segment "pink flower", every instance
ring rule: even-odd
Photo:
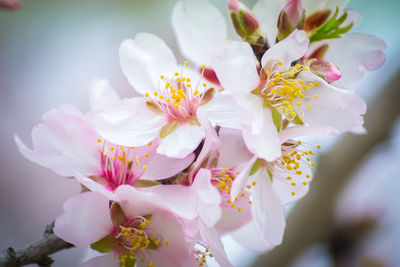
[[[40,165],[51,169],[61,176],[75,176],[79,182],[94,191],[100,191],[112,198],[112,192],[120,185],[124,184],[142,186],[143,181],[164,179],[174,175],[188,166],[193,160],[193,154],[183,159],[172,159],[155,153],[159,141],[155,140],[142,147],[126,147],[115,145],[100,138],[92,126],[88,115],[83,114],[72,106],[62,106],[46,113],[43,117],[44,124],[38,124],[32,131],[33,151],[26,147],[16,135],[15,140],[19,150],[26,158]]]
[[[20,1],[16,0],[0,0],[0,7],[11,10],[17,10],[22,7],[20,6],[22,5]]]
[[[78,247],[83,247],[89,245],[94,249],[106,254],[92,259],[82,264],[82,266],[134,266],[136,261],[137,266],[196,266],[192,249],[193,243],[184,238],[183,226],[175,215],[157,204],[151,194],[140,192],[129,186],[122,186],[116,190],[117,202],[113,202],[110,206],[108,197],[96,192],[87,192],[73,197],[64,204],[64,214],[57,218],[54,230],[55,234]]]
[[[145,97],[127,100],[124,105],[107,109],[95,116],[94,121],[98,132],[106,139],[117,144],[127,146],[138,146],[143,145],[156,138],[161,138],[157,152],[172,157],[183,158],[190,154],[199,144],[205,135],[204,127],[210,121],[222,126],[235,127],[234,123],[235,113],[234,109],[224,110],[227,105],[222,103],[229,100],[228,96],[216,93],[216,85],[208,84],[203,80],[202,75],[190,69],[187,62],[182,66],[178,66],[176,60],[168,46],[160,39],[153,35],[145,33],[136,34],[135,40],[127,40],[122,43],[120,49],[121,66],[124,73],[135,90]]]

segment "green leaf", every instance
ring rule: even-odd
[[[273,122],[278,132],[280,132],[280,131],[282,124],[282,117],[280,113],[274,108],[272,111],[272,114]]]
[[[259,158],[254,162],[253,166],[252,166],[249,174],[250,176],[254,174],[259,170],[261,166],[264,162],[264,160]]]
[[[149,187],[159,185],[159,183],[155,181],[150,180],[146,180],[138,179],[140,180],[136,180],[133,184],[134,187],[140,187],[138,188]]]
[[[339,10],[340,9],[336,8],[335,12],[331,18],[325,23],[324,24],[313,31],[309,38],[311,43],[323,40],[330,39],[338,38],[342,37],[340,35],[347,33],[353,26],[353,22],[352,22],[348,25],[340,28],[340,27],[345,21],[348,15],[346,10],[339,18],[337,18]]]
[[[91,248],[102,253],[105,253],[110,252],[114,250],[114,244],[115,238],[114,240],[114,235],[108,235],[90,245]]]

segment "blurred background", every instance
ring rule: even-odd
[[[25,0],[18,11],[0,10],[0,148],[5,153],[0,153],[0,251],[9,247],[20,248],[40,238],[45,226],[61,214],[63,202],[81,189],[74,180],[60,177],[48,170],[25,160],[17,151],[12,137],[16,134],[30,146],[31,128],[41,121],[41,117],[45,112],[62,104],[72,104],[84,112],[88,110],[88,86],[93,78],[106,78],[124,96],[133,96],[134,92],[121,73],[118,60],[118,47],[122,40],[133,37],[138,32],[150,32],[162,37],[174,51],[180,61],[184,60],[179,53],[170,22],[174,0]],[[376,35],[387,42],[387,63],[378,71],[366,74],[363,80],[351,85],[370,103],[366,126],[369,131],[368,136],[347,135],[315,140],[324,145],[321,161],[311,188],[311,193],[289,212],[287,230],[283,245],[260,257],[229,240],[225,240],[229,257],[236,266],[400,266],[397,244],[400,240],[400,180],[400,123],[396,123],[399,112],[400,60],[400,2],[396,0],[352,0],[348,6],[361,12],[364,17],[359,26],[352,31]],[[85,250],[71,249],[54,254],[55,266],[75,266],[84,258]],[[228,17],[225,0],[213,0],[214,4]],[[256,1],[242,1],[251,7]]]

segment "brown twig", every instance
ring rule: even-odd
[[[41,239],[29,245],[22,249],[16,251],[11,247],[3,251],[0,255],[0,267],[17,267],[35,263],[43,267],[48,267],[53,263],[53,259],[49,257],[49,255],[62,250],[73,247],[73,245],[64,241],[53,233],[54,223],[53,221],[52,223],[46,226],[46,229]]]

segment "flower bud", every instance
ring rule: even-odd
[[[310,66],[310,70],[316,75],[322,78],[328,82],[329,83],[339,80],[341,78],[341,74],[334,64],[330,62],[325,61],[321,60],[318,60],[313,62]]]
[[[277,24],[278,32],[277,37],[279,41],[285,39],[295,29],[304,30],[305,12],[303,8],[301,0],[288,0],[285,6],[281,11],[279,15]]]
[[[245,41],[252,45],[256,43],[260,37],[264,38],[264,34],[259,25],[257,18],[252,13],[247,6],[241,3],[237,0],[228,0],[228,6],[230,13],[232,22],[236,31],[241,38]]]
[[[302,0],[288,0],[285,6],[284,5],[284,10],[285,10],[288,16],[289,21],[292,26],[296,25],[299,23],[302,16],[303,12]]]
[[[10,10],[16,10],[20,9],[21,5],[21,2],[18,0],[0,0],[0,8],[4,8]]]

